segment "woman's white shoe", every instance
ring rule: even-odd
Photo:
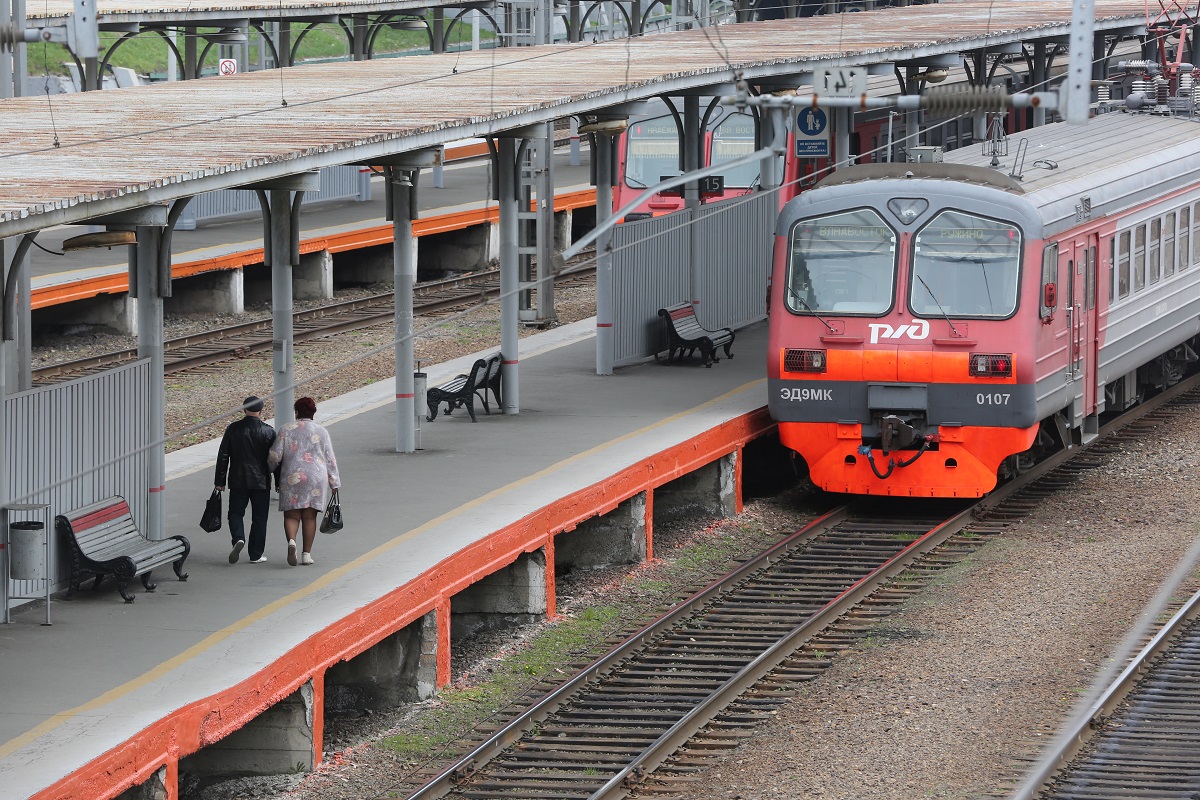
[[[287,561],[290,566],[297,566],[297,546],[294,539],[288,539],[288,548]]]
[[[313,565],[314,561],[310,553],[304,552],[301,557],[301,564],[306,565]]]

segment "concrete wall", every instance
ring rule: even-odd
[[[546,558],[544,547],[533,552],[521,554],[516,561],[473,584],[451,598],[451,641],[460,640],[485,631],[514,627],[531,623],[544,618],[547,608]]]
[[[242,728],[179,761],[180,782],[195,781],[206,783],[238,776],[257,775],[274,775],[314,770],[316,761],[313,736],[314,694],[311,680],[288,697],[268,708]]]
[[[647,494],[643,492],[622,503],[608,514],[583,521],[572,531],[560,533],[555,539],[554,551],[556,571],[565,572],[575,569],[587,570],[604,568],[615,565],[639,563],[647,558]]]
[[[357,711],[390,709],[405,703],[426,699],[435,692],[437,677],[437,632],[436,613],[430,612],[352,659],[335,664],[325,672],[324,695],[326,713],[352,713]]]
[[[655,523],[697,515],[716,517],[730,517],[736,514],[736,504],[737,452],[733,452],[717,460],[654,490],[653,511]]]
[[[49,330],[61,333],[82,325],[102,325],[118,333],[135,336],[137,332],[136,315],[136,300],[124,295],[101,295],[94,298],[39,309],[33,312],[33,326],[35,330]]]
[[[173,279],[172,297],[164,299],[164,314],[196,312],[208,312],[222,314],[241,314],[245,309],[244,272],[240,269],[209,272],[187,278]]]
[[[486,268],[499,257],[499,225],[487,223],[472,228],[421,237],[422,251],[418,266],[418,280],[429,280]]]

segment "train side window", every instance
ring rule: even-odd
[[[1095,308],[1096,294],[1097,260],[1097,249],[1094,245],[1087,250],[1085,276],[1086,309],[1090,310]]]
[[[1164,277],[1168,277],[1174,274],[1176,265],[1175,250],[1175,237],[1176,223],[1175,212],[1170,212],[1163,219],[1162,245],[1163,251],[1162,260]]]
[[[1190,210],[1187,206],[1179,211],[1178,239],[1179,263],[1180,271],[1187,269],[1190,264],[1190,255],[1189,251],[1190,245]]]
[[[1058,243],[1050,243],[1044,247],[1043,254],[1041,301],[1040,316],[1044,319],[1050,317],[1057,305]]]
[[[1125,231],[1119,234],[1118,241],[1117,266],[1117,291],[1119,299],[1129,296],[1130,288],[1131,246],[1131,231]]]
[[[1146,229],[1144,225],[1139,225],[1134,232],[1134,247],[1132,256],[1133,272],[1133,289],[1136,293],[1146,287],[1146,254],[1145,245]]]
[[[1116,295],[1116,237],[1108,240],[1109,249],[1108,270],[1107,281],[1109,289],[1108,298],[1109,305],[1111,305]]]
[[[1151,220],[1147,245],[1149,272],[1150,284],[1157,283],[1161,276],[1160,250],[1161,232],[1161,219]]]
[[[1193,227],[1192,236],[1193,241],[1200,242],[1200,203],[1196,203],[1192,209],[1192,223]],[[1200,245],[1193,247],[1192,258],[1192,264],[1200,264]]]

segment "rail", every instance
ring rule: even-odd
[[[164,341],[165,357],[164,372],[171,374],[270,350],[272,345],[270,318],[233,325]],[[299,343],[394,321],[394,293],[389,292],[297,312],[294,316],[293,342]],[[419,284],[415,289],[414,314],[427,316],[499,295],[499,269],[493,269]],[[135,360],[138,350],[131,348],[39,368],[33,372],[33,382],[40,386]],[[594,275],[594,265],[559,272],[558,281],[582,280]]]
[[[606,715],[600,704],[585,705],[586,697],[616,695],[620,690],[605,682],[612,676],[630,685],[640,673],[654,674],[661,683],[680,681],[700,668],[684,656],[653,653],[644,666],[635,660],[660,640],[671,638],[670,629],[688,620],[688,631],[675,634],[673,641],[697,641],[701,630],[725,649],[741,650],[756,646],[736,630],[724,632],[718,623],[692,619],[700,610],[722,612],[754,628],[756,637],[764,636],[763,626],[748,616],[752,601],[737,601],[733,593],[838,527],[852,524],[870,548],[907,530],[894,520],[864,521],[847,508],[835,510],[692,597],[627,640],[513,719],[510,723],[411,795],[412,800],[449,796],[500,796],[516,786],[597,800],[623,797],[644,786],[647,777],[740,697],[795,655],[796,651],[846,621],[859,606],[889,602],[872,596],[907,570],[935,570],[948,563],[951,549],[969,550],[981,543],[978,535],[1003,529],[986,518],[992,511],[1000,521],[1013,509],[1020,513],[1029,506],[1025,491],[1036,485],[1053,491],[1074,474],[1097,466],[1097,446],[1142,420],[1165,415],[1168,404],[1200,385],[1200,378],[1192,378],[1106,425],[1095,442],[1066,450],[1037,464],[984,499],[933,525],[909,544],[853,578],[806,619],[770,643],[734,673],[702,693],[690,687],[668,700],[638,694],[636,706],[618,704]],[[678,703],[687,691],[698,696],[693,705],[647,742],[640,742],[657,710]],[[572,748],[567,732],[574,717],[582,717],[581,728],[610,732],[612,747],[579,742]],[[822,544],[833,556],[822,574],[826,579],[847,563],[847,553]],[[769,594],[787,597],[794,589],[775,574]],[[655,662],[678,666],[678,671],[655,672]],[[683,645],[685,655],[699,651],[700,645]],[[555,761],[557,748],[575,756]],[[534,737],[547,733],[553,738],[542,745]],[[969,526],[974,537],[954,537]],[[637,750],[623,756],[621,749]]]

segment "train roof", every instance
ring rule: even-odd
[[[990,167],[992,158],[979,143],[946,153],[943,164],[988,169],[1016,183],[1025,199],[1036,208],[1049,235],[1075,223],[1079,206],[1090,207],[1091,218],[1116,213],[1154,198],[1200,182],[1200,119],[1120,111],[1095,116],[1084,125],[1054,123],[1034,128],[1008,138],[1006,155],[999,157],[1000,167]]]

